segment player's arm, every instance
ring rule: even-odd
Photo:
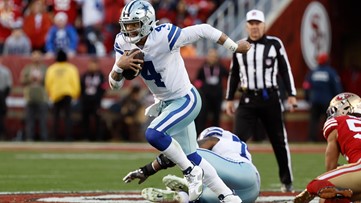
[[[338,144],[337,139],[338,134],[336,129],[329,134],[329,135],[327,139],[327,145],[325,153],[325,162],[326,170],[329,171],[337,168],[338,164],[338,161],[340,153],[340,149]]]
[[[210,150],[218,143],[219,139],[220,138],[212,137],[206,137],[200,140],[198,140],[198,144],[200,148],[202,148]]]
[[[245,53],[250,49],[251,45],[246,41],[242,40],[237,43],[230,39],[226,34],[210,25],[206,24],[201,24],[197,25],[189,26],[187,27],[182,29],[180,36],[176,43],[176,47],[179,47],[184,45],[193,43],[197,41],[201,38],[205,38],[210,40],[223,46],[229,50],[233,52],[241,53]]]
[[[128,173],[123,179],[124,183],[128,183],[134,180],[135,179],[139,179],[138,185],[144,182],[148,177],[154,174],[160,170],[175,166],[175,164],[164,155],[162,154],[160,154],[154,161],[134,171]]]
[[[140,50],[128,55],[127,53],[120,50],[119,49],[116,53],[116,61],[114,65],[113,66],[112,70],[109,74],[109,84],[112,89],[118,89],[122,87],[124,83],[124,78],[122,74],[124,70],[129,69],[131,69],[135,71],[140,68],[138,64],[143,62],[143,61],[139,59],[135,59],[134,56],[140,52]]]

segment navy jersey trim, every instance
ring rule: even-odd
[[[114,48],[115,51],[122,55],[124,54],[124,53],[119,46],[118,43],[115,43]]]
[[[169,31],[168,38],[168,42],[170,42],[169,47],[170,50],[172,50],[174,46],[174,45],[179,37],[181,32],[181,29],[178,27],[174,25],[173,24],[170,33]]]

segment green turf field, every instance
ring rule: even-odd
[[[0,192],[44,191],[106,191],[129,190],[139,190],[145,187],[164,187],[160,181],[163,176],[170,173],[177,175],[182,175],[176,167],[169,170],[162,171],[151,177],[144,183],[141,186],[134,182],[128,184],[122,183],[122,178],[130,171],[136,169],[152,160],[156,155],[154,151],[150,152],[126,152],[114,150],[70,150],[27,149],[15,150],[10,148],[4,149],[0,146]],[[324,156],[323,152],[308,153],[300,152],[292,152],[292,160],[294,176],[294,188],[299,191],[313,178],[320,174],[324,171]],[[272,152],[264,152],[255,150],[253,153],[253,160],[261,175],[261,191],[279,190],[280,186],[278,175],[278,169],[275,158]],[[296,145],[306,151],[310,145]],[[257,148],[257,144],[253,144],[251,148]],[[291,143],[291,151],[293,146]],[[319,146],[324,147],[324,144]]]

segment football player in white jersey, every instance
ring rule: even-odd
[[[246,203],[254,203],[258,196],[260,189],[260,177],[256,168],[252,163],[252,157],[248,150],[247,144],[241,141],[237,136],[230,132],[218,127],[211,127],[204,130],[200,135],[198,141],[199,147],[196,151],[213,166],[214,166],[218,174],[225,183],[228,186]],[[143,197],[151,201],[160,202],[188,202],[188,196],[180,191],[187,191],[187,184],[183,179],[172,175],[168,175],[163,178],[164,185],[173,190],[164,190],[156,188],[145,188],[142,192]],[[129,173],[124,179],[124,180],[129,182],[135,179],[139,179],[140,184],[148,178],[148,169],[153,167],[155,171],[157,171],[174,166],[167,158],[161,155],[151,163],[135,171]],[[203,193],[198,202],[215,203],[219,201],[216,194],[205,186]],[[142,173],[139,171],[145,171]]]
[[[194,120],[200,111],[201,101],[198,91],[192,85],[189,79],[184,62],[180,54],[180,47],[194,42],[202,38],[206,38],[215,42],[234,52],[243,53],[249,51],[250,45],[247,41],[234,42],[227,35],[207,24],[195,25],[182,29],[169,23],[156,25],[155,12],[151,4],[143,0],[133,0],[126,4],[121,13],[120,20],[121,32],[117,35],[114,45],[116,57],[112,70],[109,75],[109,82],[112,89],[119,89],[124,84],[123,71],[130,69],[134,71],[141,70],[141,77],[157,101],[145,111],[148,116],[156,116],[145,132],[145,136],[148,142],[181,168],[189,184],[189,194],[191,200],[195,200],[202,194],[203,182],[217,194],[224,195],[227,202],[241,202],[223,182],[218,176],[214,168],[196,152],[197,144]],[[127,55],[127,51],[138,47],[144,54],[144,60],[133,58],[140,51]],[[143,64],[142,68],[139,63]]]

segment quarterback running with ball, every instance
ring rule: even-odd
[[[294,203],[306,203],[310,201],[316,196],[323,198],[322,202],[329,203],[334,202],[343,203],[356,202],[361,200],[361,98],[355,94],[351,93],[342,93],[335,96],[331,101],[327,113],[328,118],[324,125],[323,131],[327,144],[325,155],[325,163],[327,172],[317,177],[308,184],[306,189],[295,198]],[[340,153],[346,158],[348,164],[338,166],[338,162]]]
[[[156,26],[155,11],[151,4],[143,0],[133,0],[126,4],[121,13],[120,20],[121,31],[115,39],[114,47],[116,54],[115,63],[109,75],[109,82],[112,89],[118,89],[122,87],[125,80],[121,73],[128,69],[134,70],[141,69],[140,76],[155,98],[155,103],[146,109],[146,115],[155,117],[148,127],[145,133],[146,141],[176,164],[182,171],[189,185],[189,197],[191,201],[198,199],[202,192],[203,182],[220,197],[222,202],[242,202],[242,200],[231,191],[218,176],[216,170],[204,159],[197,153],[196,131],[194,121],[200,110],[201,106],[200,96],[196,89],[191,83],[182,58],[180,54],[180,47],[197,41],[203,37],[223,46],[227,49],[239,53],[246,53],[251,46],[247,41],[234,42],[227,35],[207,24],[190,26],[182,29],[172,24],[167,23]],[[140,51],[127,55],[127,51],[139,48],[144,55],[144,60],[132,58]]]

